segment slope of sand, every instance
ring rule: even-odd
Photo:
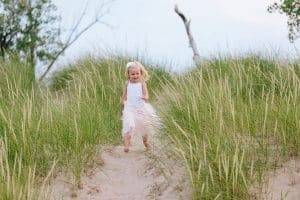
[[[261,186],[257,185],[253,192],[253,199],[264,200],[300,200],[300,160],[290,160],[284,164],[280,167],[271,172],[268,179],[263,182],[265,183]]]
[[[95,155],[102,158],[104,165],[94,167],[82,174],[81,184],[81,188],[74,187],[74,181],[66,176],[62,174],[56,177],[49,186],[50,200],[71,199],[75,199],[90,200],[94,199],[109,200],[168,200],[185,200],[192,199],[189,178],[183,163],[178,161],[169,150],[169,145],[165,142],[159,142],[160,140],[155,139],[151,142],[151,149],[146,151],[143,146],[141,140],[134,140],[129,153],[123,152],[123,146],[111,147],[107,147],[101,150],[99,155]]]
[[[270,178],[267,184],[266,185],[266,192],[265,199],[270,200],[300,200],[300,160],[296,161],[297,160],[292,160],[286,163],[285,163],[283,167],[276,170],[275,171]]]

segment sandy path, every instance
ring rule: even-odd
[[[123,146],[112,147],[108,147],[102,150],[100,155],[104,162],[104,164],[87,171],[82,176],[82,188],[74,190],[72,180],[63,175],[57,176],[49,187],[50,191],[50,199],[56,200],[65,199],[65,200],[72,199],[93,200],[91,199],[112,200],[152,200],[156,199],[171,200],[186,200],[191,199],[191,193],[190,189],[189,178],[186,174],[184,165],[171,155],[166,147],[158,143],[158,139],[151,143],[152,149],[147,152],[144,148],[141,141],[134,141],[129,153],[123,153]]]

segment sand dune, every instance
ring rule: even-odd
[[[123,146],[109,147],[102,148],[99,155],[95,157],[101,157],[104,163],[103,165],[95,167],[82,174],[81,188],[74,187],[74,181],[65,175],[60,175],[53,180],[49,187],[50,193],[50,199],[57,200],[62,199],[66,200],[71,199],[93,200],[91,199],[112,200],[152,200],[156,199],[171,200],[185,200],[192,199],[191,192],[191,188],[187,174],[184,166],[170,151],[169,146],[165,141],[163,146],[159,139],[154,139],[151,143],[151,149],[146,151],[143,146],[141,140],[133,141],[129,153],[123,152]]]

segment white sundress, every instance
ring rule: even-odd
[[[155,125],[158,121],[158,117],[154,109],[151,104],[145,102],[142,98],[143,95],[142,90],[142,83],[140,82],[136,83],[132,83],[128,82],[127,87],[127,99],[124,105],[124,108],[122,116],[122,133],[123,139],[126,134],[132,135],[139,134],[142,136],[146,136],[153,133]]]

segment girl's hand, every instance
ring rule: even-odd
[[[120,100],[120,103],[123,107],[125,105],[125,101],[122,97]]]
[[[147,95],[143,95],[142,99],[145,101],[149,100],[148,99],[148,96]]]

